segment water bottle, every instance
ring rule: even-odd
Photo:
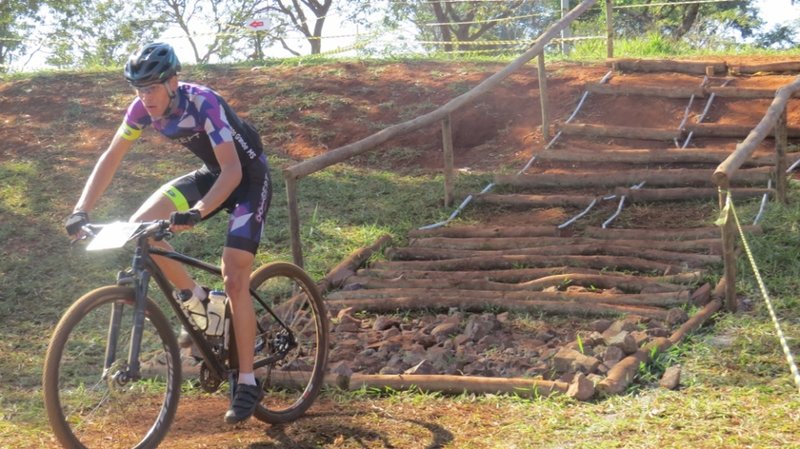
[[[210,336],[220,336],[224,334],[225,320],[225,313],[227,297],[223,291],[210,291],[208,298],[209,302],[208,303],[207,314],[208,326],[205,333]]]
[[[193,294],[191,290],[184,290],[177,292],[176,296],[179,301],[186,314],[200,330],[205,330],[207,327],[206,309],[203,303],[203,301]]]

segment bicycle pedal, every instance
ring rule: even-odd
[[[116,284],[119,286],[132,285],[134,282],[134,276],[132,272],[128,270],[123,271],[119,271],[117,274]]]

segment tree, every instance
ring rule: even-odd
[[[61,0],[49,2],[49,15],[53,23],[46,34],[46,38],[50,42],[47,63],[58,68],[120,65],[142,43],[153,40],[165,29],[160,13],[146,0]]]
[[[208,63],[213,55],[223,59],[235,53],[247,35],[252,37],[244,28],[245,23],[267,8],[266,2],[249,0],[160,0],[166,8],[167,17],[166,24],[171,25],[177,25],[185,35],[193,51],[196,63]],[[256,53],[257,55],[263,42],[256,38],[255,43],[258,47]],[[210,41],[201,48],[197,38]]]
[[[25,37],[33,25],[26,20],[34,17],[39,10],[41,4],[40,0],[19,0],[15,1],[6,1],[0,2],[0,73],[4,73],[8,71],[9,66],[15,56],[22,54],[28,49],[25,43]]]
[[[441,42],[443,50],[449,52],[463,48],[462,43],[496,39],[497,35],[492,35],[491,30],[500,31],[507,36],[520,34],[519,22],[524,22],[523,27],[528,25],[530,17],[535,17],[543,11],[542,3],[532,5],[524,0],[511,0],[503,2],[491,2],[473,1],[455,2],[451,0],[441,0],[437,1],[426,1],[390,2],[388,20],[397,24],[408,19],[417,27],[419,40]],[[530,11],[536,10],[535,14]]]
[[[332,0],[272,0],[269,5],[262,12],[269,15],[275,23],[274,34],[284,49],[294,55],[299,55],[303,53],[288,43],[288,39],[293,31],[300,33],[310,46],[310,54],[320,54],[322,50],[323,28],[326,22],[334,15],[338,17],[340,26],[346,23],[359,23],[364,24],[366,15],[376,10],[376,6],[366,1],[353,2],[345,0],[340,0],[336,3]]]

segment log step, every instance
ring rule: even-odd
[[[520,249],[506,250],[471,250],[407,247],[388,248],[385,255],[392,260],[435,260],[477,258],[487,258],[509,256],[591,256],[595,255],[614,256],[627,256],[633,254],[640,258],[667,263],[684,264],[690,267],[698,267],[721,262],[721,256],[715,255],[690,253],[640,248],[609,243],[607,244],[559,245]]]
[[[651,170],[627,170],[611,172],[605,171],[577,171],[566,173],[549,173],[514,175],[495,175],[494,180],[495,184],[530,188],[589,187],[613,187],[625,185],[633,185],[645,181],[648,186],[715,186],[712,182],[713,169],[673,169]],[[772,170],[768,166],[759,168],[738,170],[736,174],[736,182],[740,185],[762,184],[766,185],[772,174]]]
[[[544,257],[537,255],[504,255],[489,257],[471,257],[455,259],[435,260],[391,261],[378,261],[373,264],[373,268],[389,270],[440,271],[495,270],[525,268],[537,268],[566,266],[601,270],[632,271],[661,275],[676,274],[688,271],[698,271],[689,269],[683,264],[671,264],[649,260],[634,256],[578,255],[559,255]]]
[[[563,149],[553,149],[539,153],[536,157],[539,161],[576,163],[581,162],[590,162],[594,164],[600,162],[638,164],[667,164],[674,163],[697,164],[713,164],[715,168],[731,154],[732,149],[709,150],[705,149],[673,149],[651,150],[647,149],[613,150]],[[776,159],[774,153],[755,157],[745,161],[744,166],[774,166]],[[789,165],[800,158],[800,153],[789,153],[787,159]]]
[[[699,98],[705,98],[713,94],[717,97],[724,98],[747,99],[771,99],[775,97],[777,89],[716,86],[691,87],[626,85],[622,84],[588,84],[585,89],[589,92],[604,95],[634,95],[654,97],[680,99]],[[793,97],[800,98],[800,92],[794,92]]]
[[[729,68],[725,62],[713,61],[691,61],[669,60],[641,59],[620,58],[608,60],[614,71],[629,72],[670,72],[699,75],[726,74]]]
[[[586,195],[541,195],[519,194],[474,194],[475,201],[480,204],[489,204],[501,206],[525,208],[574,207],[586,208],[593,200],[602,199],[598,196]],[[680,201],[704,199],[709,200],[717,199],[719,194],[716,188],[674,188],[652,189],[645,188],[639,189],[634,189],[623,187],[617,187],[614,191],[616,197],[625,196],[627,201],[640,202]],[[734,198],[740,199],[760,197],[766,194],[774,195],[775,189],[755,188],[734,188],[730,190]]]
[[[647,140],[668,141],[673,141],[681,136],[680,130],[674,129],[645,128],[632,126],[617,126],[586,124],[563,123],[558,126],[560,131],[569,136],[621,138]]]
[[[445,249],[478,250],[502,250],[532,248],[546,246],[578,244],[602,244],[607,239],[602,239],[587,237],[534,237],[512,238],[464,238],[429,237],[412,239],[409,246]],[[721,254],[721,239],[717,238],[710,238],[679,241],[671,240],[667,241],[650,239],[618,239],[615,243],[620,245],[640,248],[690,252],[699,252],[711,254]]]
[[[602,273],[587,274],[571,272],[569,273],[547,276],[532,280],[514,283],[508,282],[501,282],[477,278],[423,279],[410,279],[403,277],[391,279],[385,279],[359,274],[348,278],[345,290],[364,289],[394,289],[409,288],[479,290],[506,291],[540,291],[548,288],[575,285],[591,288],[609,289],[614,288],[631,293],[652,293],[673,292],[687,290],[686,286],[654,280],[646,277],[626,275],[610,275]]]

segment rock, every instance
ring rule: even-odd
[[[428,360],[424,359],[402,373],[412,375],[420,375],[433,374],[434,372],[433,365]]]
[[[397,327],[390,327],[383,331],[383,338],[387,339],[401,334],[401,330]]]
[[[510,320],[510,316],[509,312],[502,312],[496,316],[497,321],[502,324],[502,323],[506,323]]]
[[[338,320],[342,320],[345,316],[349,316],[352,318],[353,307],[347,307],[345,308],[340,310],[337,314],[337,318]]]
[[[399,329],[400,325],[399,321],[390,317],[385,316],[380,314],[376,319],[372,327],[375,330],[381,331],[385,331],[389,329],[394,327]]]
[[[563,348],[557,352],[553,358],[553,367],[557,372],[580,371],[588,374],[594,372],[600,363],[600,361],[593,357],[582,354],[580,352],[567,348]]]
[[[612,337],[618,334],[623,331],[631,331],[636,330],[637,326],[636,324],[625,320],[617,320],[612,323],[606,330],[602,332],[603,337],[608,338]]]
[[[422,331],[418,331],[418,332],[414,334],[413,339],[414,342],[419,344],[425,348],[429,348],[437,343],[436,337],[433,336]]]
[[[554,331],[547,327],[545,327],[537,332],[533,337],[535,339],[540,340],[546,343],[555,338],[557,334]]]
[[[686,322],[689,318],[687,312],[680,308],[671,308],[667,313],[666,322],[670,325],[675,325],[680,324]]]
[[[349,320],[344,320],[334,327],[334,331],[338,333],[345,333],[343,332],[352,333],[360,331],[360,322],[357,323]]]
[[[614,346],[618,347],[626,354],[632,354],[638,350],[638,346],[635,339],[628,331],[623,331],[611,337],[606,337],[605,341],[607,346],[610,347]]]
[[[595,387],[593,382],[582,373],[577,373],[570,384],[567,391],[567,395],[581,401],[585,401],[591,399],[595,393]]]
[[[340,361],[340,362],[330,365],[330,372],[336,375],[336,384],[340,389],[347,390],[349,387],[349,382],[353,372],[348,361]]]
[[[617,346],[610,346],[606,348],[606,349],[602,357],[603,361],[609,368],[620,361],[625,355],[623,350]]]
[[[459,326],[458,322],[447,322],[447,321],[437,325],[431,330],[430,334],[438,340],[436,341],[440,341],[456,334],[459,332]]]
[[[663,388],[674,390],[678,388],[680,383],[681,371],[681,365],[674,365],[668,368],[667,368],[664,374],[660,380],[659,385]]]
[[[500,324],[494,315],[486,313],[478,316],[474,315],[470,316],[465,326],[464,333],[471,341],[477,341],[490,334],[495,330],[499,328]]]
[[[601,333],[608,329],[611,325],[613,321],[606,319],[600,319],[593,321],[589,324],[589,328],[594,331]]]

